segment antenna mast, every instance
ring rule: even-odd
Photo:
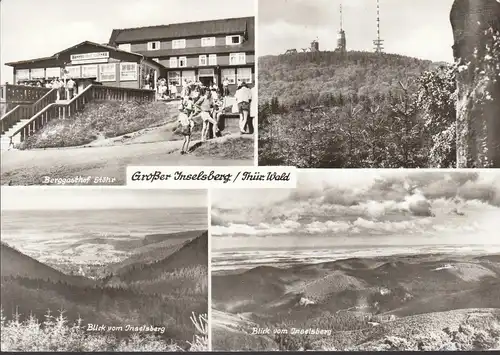
[[[384,48],[383,49],[383,44],[384,40],[381,39],[380,34],[380,0],[377,0],[377,16],[376,20],[377,26],[377,39],[373,41],[375,48],[374,48],[376,53],[382,53]]]
[[[342,32],[343,28],[343,17],[342,6],[342,2],[340,5],[340,29]]]
[[[337,46],[336,51],[339,51],[343,53],[346,52],[346,35],[344,30],[343,29],[343,16],[342,1],[340,4],[340,27],[337,38]]]

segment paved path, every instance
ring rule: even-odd
[[[2,152],[1,159],[1,185],[42,185],[46,175],[55,178],[66,178],[80,176],[108,177],[116,179],[112,184],[124,184],[126,165],[200,166],[254,166],[253,160],[244,159],[238,160],[229,160],[191,155],[181,155],[180,150],[182,146],[182,141],[163,141],[140,144],[120,144],[111,146],[43,149],[38,149],[22,151],[14,150]],[[216,140],[228,139],[227,136]]]

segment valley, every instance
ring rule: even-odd
[[[206,230],[193,230],[177,233],[156,233],[143,236],[73,240],[61,249],[54,248],[54,253],[48,247],[37,259],[14,248],[2,241],[1,249],[2,271],[1,275],[2,315],[7,323],[2,323],[2,351],[24,351],[28,345],[15,331],[17,323],[29,333],[30,324],[41,333],[53,326],[51,322],[58,322],[59,316],[65,335],[58,342],[59,350],[72,351],[126,351],[132,349],[142,349],[146,351],[176,351],[189,350],[197,331],[191,317],[207,313],[208,257],[208,235]],[[95,326],[105,328],[109,331],[95,331]],[[46,350],[41,343],[39,350]],[[78,324],[76,331],[73,324]]]

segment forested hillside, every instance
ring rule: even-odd
[[[392,168],[401,167],[453,167],[455,163],[455,66],[390,54],[379,54],[363,52],[350,52],[345,55],[335,52],[319,52],[261,57],[259,63],[259,165],[291,165],[303,168],[368,167]]]

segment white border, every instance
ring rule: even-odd
[[[254,68],[254,77],[255,75],[254,85],[256,88],[257,94],[257,98],[252,98],[257,100],[257,111],[254,124],[254,165],[258,167],[258,135],[259,137],[258,130],[259,123],[258,112],[258,95],[259,89],[258,85],[259,83],[258,76],[259,78],[258,72],[259,73],[258,69],[259,53],[258,49],[259,45],[258,34],[259,34],[258,27],[258,20],[259,16],[258,8],[259,8],[258,4],[259,0],[254,0],[254,32],[255,30],[254,36],[255,42],[254,63],[255,61]]]
[[[208,351],[212,351],[212,294],[211,265],[212,267],[211,258],[211,225],[211,207],[212,207],[211,203],[212,189],[207,189],[207,220],[208,226],[207,224],[208,238],[208,271],[207,275],[208,279],[208,292],[207,307],[208,307],[207,311],[208,327],[207,325],[208,333]]]

